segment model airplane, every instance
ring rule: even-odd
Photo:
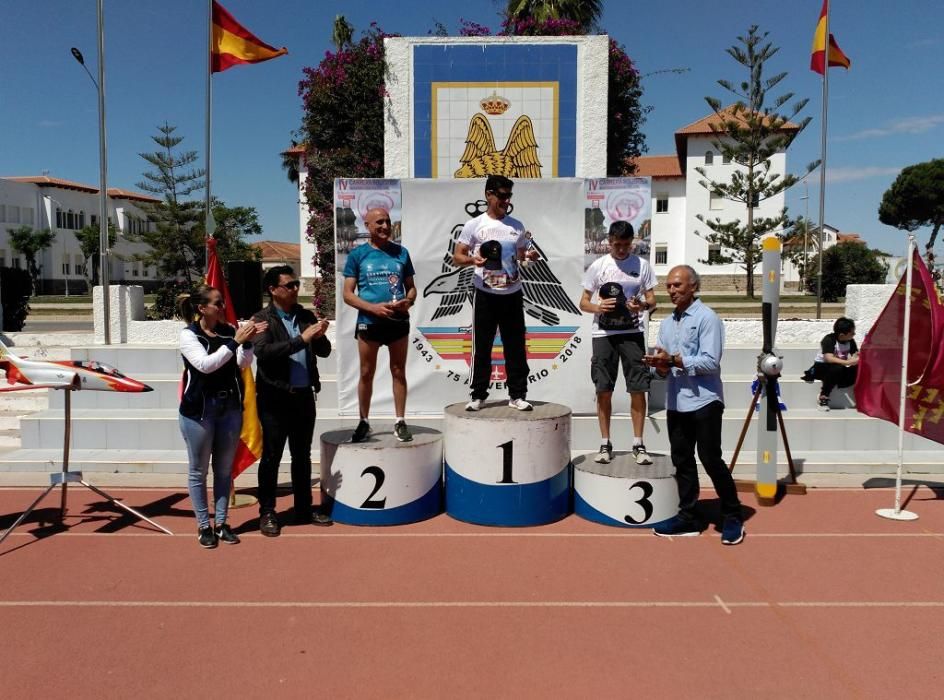
[[[150,386],[125,376],[113,367],[96,361],[85,362],[68,360],[62,361],[32,360],[16,356],[0,341],[0,368],[6,373],[7,385],[0,384],[0,392],[38,389],[42,388],[126,392],[148,392],[154,390]]]

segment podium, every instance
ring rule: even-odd
[[[443,441],[441,432],[421,427],[412,427],[413,442],[399,443],[392,432],[377,432],[361,443],[350,443],[352,430],[335,430],[321,434],[321,485],[323,507],[338,523],[361,526],[405,524],[431,518],[442,511],[442,465]]]
[[[453,518],[475,524],[498,526],[529,526],[550,523],[565,517],[570,511],[572,477],[570,459],[571,409],[559,404],[535,402],[533,411],[522,412],[512,408],[503,401],[487,404],[479,411],[466,411],[464,402],[450,405],[444,409],[444,459],[446,512]]]
[[[631,453],[616,453],[609,464],[598,464],[593,461],[593,454],[582,455],[574,458],[574,509],[576,514],[590,521],[617,527],[649,528],[678,514],[679,499],[677,486],[674,477],[674,468],[669,457],[665,455],[651,454],[654,464],[645,466],[637,465]]]

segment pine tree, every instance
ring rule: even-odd
[[[202,202],[198,200],[187,200],[188,196],[205,187],[205,170],[192,168],[198,157],[196,151],[175,151],[184,138],[173,134],[177,128],[166,123],[158,128],[159,134],[150,138],[161,148],[156,152],[139,154],[152,168],[143,174],[143,180],[136,185],[143,190],[161,197],[160,203],[146,203],[141,206],[154,226],[134,237],[148,244],[150,251],[137,257],[148,265],[154,265],[164,280],[174,280],[180,275],[190,287],[202,276],[205,259],[205,253]]]
[[[702,215],[697,217],[713,232],[703,236],[711,244],[720,245],[721,253],[700,261],[710,265],[737,263],[747,273],[747,296],[754,298],[754,270],[761,261],[760,241],[769,234],[781,231],[789,222],[786,207],[776,216],[757,218],[753,212],[762,202],[781,193],[801,179],[791,174],[771,173],[771,158],[789,147],[794,139],[809,123],[811,117],[793,121],[809,100],[803,99],[779,112],[795,96],[792,92],[773,98],[772,104],[767,105],[767,93],[787,76],[785,72],[764,79],[765,64],[780,50],[769,43],[765,43],[768,33],[759,33],[756,25],[750,27],[747,36],[738,37],[738,42],[726,52],[748,71],[748,79],[736,84],[720,79],[718,84],[738,99],[734,104],[723,108],[721,100],[711,97],[704,98],[719,119],[709,125],[714,136],[712,144],[723,157],[736,165],[728,182],[711,181],[704,167],[695,168],[705,179],[698,182],[714,195],[745,205],[747,222],[743,225],[740,219],[724,222],[718,217],[710,219]],[[819,164],[815,162],[808,165],[803,177]]]

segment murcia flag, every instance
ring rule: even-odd
[[[213,0],[212,5],[212,25],[210,50],[211,54],[211,73],[221,72],[236,65],[262,62],[289,53],[285,47],[277,49],[265,43],[236,21],[222,5]]]
[[[826,53],[826,35],[829,0],[824,0],[820,16],[814,34],[812,48],[810,69],[822,75],[825,73]],[[831,68],[838,66],[849,69],[851,65],[851,61],[841,50],[831,32],[828,38],[829,47],[828,64]]]
[[[855,397],[859,412],[895,423],[899,423],[900,386],[902,371],[903,340],[907,333],[909,344],[907,368],[904,430],[944,444],[944,354],[940,350],[944,332],[944,308],[928,269],[918,253],[914,250],[912,283],[910,295],[906,289],[906,274],[902,277],[895,291],[862,343],[855,387]],[[909,300],[911,308],[909,328],[904,328],[904,311]]]

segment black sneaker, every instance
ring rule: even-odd
[[[216,535],[212,527],[208,526],[199,529],[198,534],[199,543],[202,547],[210,549],[216,548],[218,543]]]
[[[269,537],[276,537],[280,535],[281,527],[275,513],[266,513],[260,516],[260,531],[262,535]]]
[[[216,528],[216,535],[219,541],[223,542],[223,543],[232,545],[241,543],[239,537],[233,532],[228,524],[222,524]]]
[[[351,440],[352,443],[356,443],[363,442],[372,432],[370,425],[365,419],[361,419],[352,435]]]
[[[408,427],[404,421],[400,421],[395,424],[394,431],[397,440],[401,442],[409,442],[413,440],[413,436]]]
[[[820,395],[818,401],[818,410],[827,412],[830,411],[829,398],[826,396]]]
[[[643,444],[633,445],[632,452],[637,465],[651,465],[653,461],[647,452],[646,448]]]
[[[608,441],[601,444],[598,454],[594,458],[594,462],[602,464],[607,464],[611,462],[613,455],[613,451],[611,443]]]
[[[324,527],[328,526],[332,526],[334,522],[331,516],[319,510],[314,510],[312,516],[311,523],[316,526],[320,526]]]
[[[722,544],[727,545],[736,545],[742,542],[746,533],[743,523],[738,517],[729,517],[724,520],[722,528]]]

